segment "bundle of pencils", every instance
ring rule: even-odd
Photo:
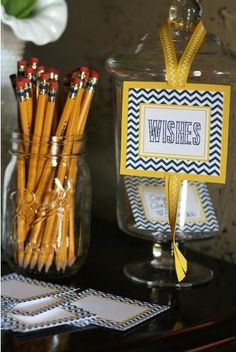
[[[81,147],[81,137],[84,133],[92,99],[98,79],[98,73],[85,67],[78,68],[64,78],[63,84],[60,84],[59,74],[57,70],[53,68],[47,69],[43,66],[39,66],[39,59],[31,58],[28,63],[24,60],[19,61],[17,74],[10,77],[15,90],[19,108],[19,131],[22,137],[18,146],[17,169],[17,190],[16,223],[14,234],[14,258],[19,266],[40,271],[44,268],[47,273],[53,264],[58,272],[72,266],[76,260],[78,251],[75,247],[74,202],[74,192],[78,169],[77,157]]]

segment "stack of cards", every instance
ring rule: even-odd
[[[83,328],[91,324],[103,327],[124,331],[137,325],[148,319],[157,315],[168,309],[168,307],[138,301],[120,297],[89,289],[83,291],[73,288],[65,286],[61,286],[30,279],[16,274],[11,274],[2,278],[2,297],[1,301],[2,319],[2,329],[20,332],[30,332],[45,329],[62,325],[74,326],[78,328]]]
[[[65,286],[61,286],[27,278],[17,274],[11,274],[1,278],[1,295],[2,323],[2,329],[23,332],[28,332],[68,324],[74,323],[78,326],[83,326],[90,324],[90,320],[93,319],[94,315],[82,309],[74,310],[64,305],[70,300],[70,296],[78,289]]]

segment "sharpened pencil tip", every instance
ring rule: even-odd
[[[61,263],[57,261],[56,264],[56,268],[58,272],[60,271],[61,267]]]
[[[45,272],[47,273],[49,270],[52,264],[53,259],[53,255],[50,255],[45,265]]]
[[[37,261],[38,257],[34,258],[36,257],[32,258],[30,266],[31,271],[33,269],[34,269],[37,263]]]
[[[76,259],[76,258],[74,255],[73,257],[68,259],[68,266],[70,267],[75,263]]]
[[[23,264],[23,268],[26,269],[29,265],[31,257],[32,256],[27,254],[24,260]]]
[[[18,262],[20,266],[23,266],[24,258],[24,253],[20,251],[19,253],[18,251]]]
[[[44,265],[44,263],[42,262],[38,262],[38,271],[41,272]]]

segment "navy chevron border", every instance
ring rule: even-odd
[[[128,119],[126,168],[132,170],[138,170],[181,173],[214,176],[220,176],[221,152],[222,128],[223,114],[223,93],[210,91],[183,90],[169,89],[153,89],[129,88],[128,107]],[[211,108],[210,143],[209,158],[208,162],[185,160],[175,160],[144,157],[140,157],[138,153],[139,135],[139,110],[142,103],[150,104],[155,103],[161,104],[193,106],[206,106]]]
[[[151,303],[143,302],[137,300],[119,296],[92,289],[88,289],[80,293],[72,300],[68,304],[69,307],[73,307],[73,301],[78,301],[78,299],[84,298],[90,296],[96,296],[100,298],[104,298],[108,301],[116,303],[124,303],[128,304],[145,309],[143,312],[137,313],[131,317],[124,321],[119,321],[108,319],[103,318],[96,316],[92,324],[100,326],[117,330],[124,331],[137,325],[169,309],[169,306],[160,305]]]
[[[162,179],[141,177],[125,176],[124,179],[127,193],[135,221],[136,227],[140,230],[150,231],[150,235],[146,234],[146,236],[152,237],[156,240],[169,240],[170,227],[168,223],[153,222],[148,220],[145,215],[142,201],[138,189],[139,185],[156,186],[164,185],[164,180]],[[207,185],[203,183],[190,181],[188,185],[195,185],[197,189],[207,221],[206,223],[194,223],[188,224],[187,222],[181,230],[177,223],[176,230],[177,239],[183,237],[183,233],[187,234],[186,239],[202,239],[210,237],[213,232],[219,232],[219,225],[208,190]]]

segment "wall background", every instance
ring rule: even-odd
[[[26,48],[26,57],[37,56],[49,67],[55,66],[61,71],[65,73],[76,67],[84,65],[93,67],[99,71],[101,75],[99,87],[96,94],[88,126],[88,155],[93,181],[93,213],[96,217],[105,219],[109,221],[115,221],[115,177],[113,125],[112,106],[112,89],[110,80],[104,69],[104,62],[112,53],[127,50],[131,42],[136,43],[149,28],[150,24],[163,22],[167,15],[170,1],[162,0],[68,0],[69,12],[69,20],[67,28],[60,40],[56,42],[43,47],[38,47],[29,43]],[[201,0],[204,11],[204,23],[208,30],[221,37],[226,45],[236,51],[236,37],[234,33],[236,21],[236,2],[232,0]],[[229,201],[232,211],[228,214],[223,236],[215,240],[193,245],[199,250],[206,250],[215,256],[231,261],[236,259],[236,222],[235,218],[236,190],[235,180]],[[15,124],[15,117],[9,116],[6,123],[2,123],[2,168],[4,171],[8,158],[10,132]]]

